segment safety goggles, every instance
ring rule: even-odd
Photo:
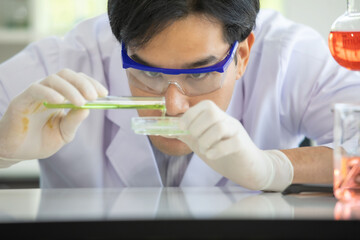
[[[122,43],[122,55],[123,67],[126,71],[128,78],[130,84],[144,91],[155,94],[161,95],[165,93],[170,84],[174,84],[182,94],[189,96],[197,96],[213,92],[221,88],[226,74],[226,71],[233,59],[239,42],[235,41],[231,46],[225,58],[214,65],[201,68],[185,69],[178,69],[158,68],[145,65],[136,62],[128,56],[126,46]]]

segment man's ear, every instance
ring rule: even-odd
[[[236,79],[240,79],[240,78],[243,74],[244,73],[247,66],[250,55],[251,49],[254,43],[255,39],[254,33],[252,31],[249,36],[243,41],[240,44],[239,42],[238,48],[236,52],[237,61],[236,70]]]

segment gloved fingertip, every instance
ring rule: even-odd
[[[206,149],[202,147],[199,147],[199,152],[204,155],[207,156],[209,151]]]
[[[104,97],[108,96],[109,92],[105,87],[102,87],[99,92],[99,97]]]
[[[190,135],[178,135],[177,138],[179,140],[186,144],[189,144],[191,142],[189,136]]]
[[[109,92],[108,89],[104,88],[103,93],[104,96],[108,96]]]
[[[81,99],[76,100],[73,104],[76,106],[80,107],[86,104],[86,100],[83,98]]]
[[[207,151],[203,153],[206,157],[208,160],[212,161],[214,157],[214,155],[213,151],[209,150],[207,150]]]
[[[86,98],[88,101],[92,101],[97,99],[98,95],[96,92],[97,91],[89,90],[86,94]]]
[[[83,115],[84,119],[88,117],[90,113],[90,109],[81,109],[79,110],[83,112]]]

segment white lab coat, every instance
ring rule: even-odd
[[[238,80],[227,113],[240,120],[256,145],[262,149],[285,149],[297,147],[305,135],[320,144],[331,144],[333,124],[331,109],[333,103],[341,101],[353,101],[359,99],[360,87],[360,79],[358,74],[339,67],[330,55],[326,42],[314,31],[307,27],[288,21],[274,11],[262,10],[259,14],[255,31],[256,40],[251,53],[248,67],[242,78]],[[74,140],[48,159],[39,160],[41,172],[41,187],[121,187],[162,186],[161,178],[147,136],[135,135],[131,129],[131,117],[137,116],[136,110],[92,110],[90,115],[80,127]],[[64,68],[69,68],[79,72],[83,72],[98,80],[108,88],[111,96],[126,96],[130,95],[126,74],[122,67],[121,46],[112,35],[106,14],[79,24],[62,39],[54,37],[44,39],[31,45],[23,51],[0,66],[0,116],[4,113],[10,101],[30,84]],[[194,155],[187,168],[180,186],[215,186],[234,185],[205,164],[198,156]]]

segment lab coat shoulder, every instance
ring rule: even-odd
[[[107,87],[105,69],[108,65],[109,60],[111,56],[118,44],[111,32],[107,15],[104,14],[80,23],[63,37],[51,36],[29,44],[26,48],[11,58],[0,65],[0,113],[2,113],[11,100],[31,84],[59,71],[66,68],[70,69],[76,72],[83,72],[99,81]]]
[[[63,39],[61,39],[58,45],[59,47],[60,60],[59,64],[59,68],[69,68],[83,72],[88,75],[105,84],[106,84],[104,80],[107,77],[103,74],[108,71],[110,58],[112,57],[116,49],[120,50],[120,45],[112,33],[107,15],[104,14],[97,17],[81,22],[72,30],[65,35]]]
[[[296,147],[305,135],[321,144],[331,143],[333,124],[331,110],[332,104],[337,101],[344,101],[355,98],[360,86],[356,79],[358,75],[341,67],[333,60],[325,40],[314,30],[307,26],[290,21],[275,11],[267,10],[262,10],[259,15],[254,33],[256,38],[251,54],[248,67],[243,77],[244,85],[244,124],[249,133],[261,148],[283,148]]]

